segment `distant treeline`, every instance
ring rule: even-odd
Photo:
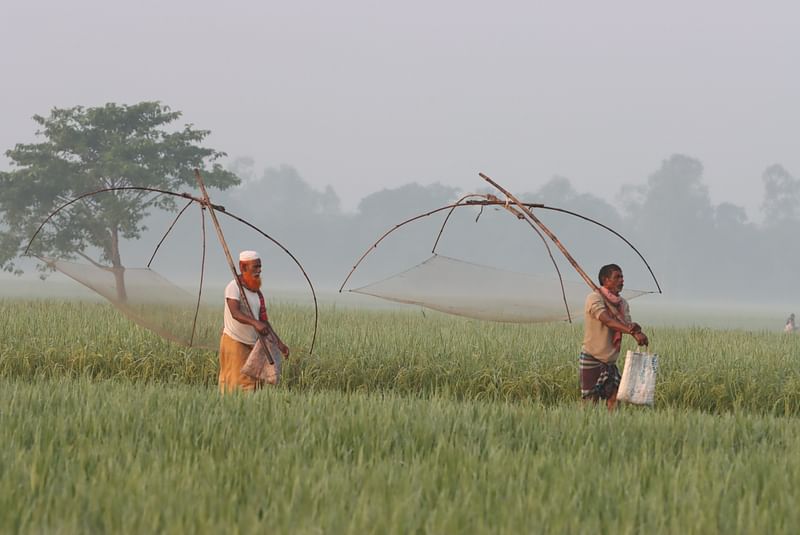
[[[521,199],[575,211],[614,228],[636,245],[652,267],[666,295],[682,298],[705,298],[758,301],[800,302],[797,279],[800,272],[800,249],[797,245],[800,222],[800,181],[778,164],[763,171],[762,224],[751,221],[742,207],[727,203],[713,205],[703,178],[702,162],[685,155],[672,155],[642,183],[609,194],[615,204],[591,194],[576,192],[567,178],[557,176],[540,183],[531,182],[529,192],[515,192]],[[438,184],[423,186],[415,183],[376,192],[363,198],[354,213],[343,212],[335,189],[315,190],[292,167],[266,168],[259,176],[248,159],[238,159],[230,168],[243,179],[240,186],[211,195],[230,211],[245,217],[293,250],[319,287],[337,288],[355,262],[381,234],[403,220],[454,201],[464,192]],[[437,252],[475,262],[522,272],[554,272],[545,248],[531,229],[500,209],[461,208],[450,221]],[[622,241],[583,220],[537,209],[538,214],[562,240],[593,277],[601,264],[613,262],[623,265],[629,286],[650,290],[655,287],[644,266]],[[398,230],[379,245],[354,276],[353,287],[408,269],[428,256],[446,211]],[[252,238],[237,239],[238,228],[228,226],[233,247],[260,247],[272,260],[266,261],[266,276],[284,281],[292,277],[294,266],[275,256],[280,251]],[[176,250],[197,250],[196,240],[173,240],[169,257],[176,258]],[[559,257],[560,270],[569,278],[575,278],[574,271]],[[150,225],[154,230],[171,218],[161,214]],[[219,266],[209,268],[209,276],[227,276]],[[477,191],[488,191],[476,180]]]

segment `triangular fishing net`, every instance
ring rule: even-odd
[[[308,352],[313,351],[318,321],[318,310],[315,290],[308,275],[296,257],[281,243],[251,223],[209,200],[198,169],[194,171],[204,197],[200,199],[189,194],[136,186],[123,186],[98,190],[80,195],[61,205],[48,215],[30,239],[24,254],[38,257],[49,267],[62,273],[102,296],[133,321],[167,339],[189,347],[217,349],[222,329],[222,313],[225,305],[223,289],[234,276],[236,266],[230,251],[252,250],[269,241],[274,246],[263,258],[273,274],[281,269],[281,261],[274,258],[277,253],[283,262],[299,269],[310,289],[314,304],[313,329]],[[118,241],[105,244],[108,250],[100,250],[95,242],[85,251],[80,246],[87,245],[69,233],[58,238],[58,231],[69,227],[69,208],[96,195],[131,191],[154,195],[149,202],[161,195],[178,197],[189,201],[171,222],[169,214],[161,212],[148,216],[147,223],[134,231],[127,229]],[[216,254],[207,255],[205,212],[210,214],[220,246]],[[176,285],[150,267],[162,245],[166,245],[159,271],[172,271],[173,278],[189,285],[184,287]],[[54,233],[43,232],[44,243],[31,250],[31,246],[49,222],[52,226],[55,216],[61,217]],[[216,217],[223,213],[236,230],[228,241],[224,239],[223,225]],[[218,286],[212,289],[213,305],[203,304],[204,281],[212,281]],[[180,217],[193,205],[200,208],[200,221],[188,222]],[[121,260],[147,258],[144,253],[150,254],[146,267],[122,267]],[[60,250],[66,258],[45,258],[58,250],[57,243],[77,245],[76,250]],[[116,260],[116,267],[104,266],[90,258],[89,253]],[[166,232],[144,236],[152,224],[159,228],[166,227]],[[77,263],[67,259],[82,256],[89,263]],[[261,289],[269,296],[269,290],[266,286]]]
[[[350,291],[396,302],[418,305],[442,312],[483,320],[517,323],[529,323],[568,320],[563,297],[558,279],[552,276],[519,273],[468,262],[445,256],[435,254],[427,260],[403,272],[380,281]],[[585,282],[569,281],[564,280],[564,291],[573,320],[582,319],[584,302],[590,289]],[[622,295],[628,300],[652,292],[633,290],[624,290]]]
[[[220,327],[219,310],[208,311],[208,307],[197,308],[198,297],[179,287],[149,268],[126,268],[117,272],[104,266],[78,263],[57,259],[42,259],[51,267],[98,293],[136,323],[171,341],[187,346],[209,349],[214,349],[219,345]]]

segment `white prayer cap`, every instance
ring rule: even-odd
[[[250,261],[259,260],[260,258],[259,254],[255,251],[250,250],[240,251],[239,258],[239,262],[246,262]]]

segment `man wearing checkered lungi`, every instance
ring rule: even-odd
[[[640,346],[648,346],[648,339],[637,323],[632,322],[628,302],[620,295],[625,281],[621,268],[614,263],[602,267],[599,273],[599,288],[588,295],[585,302],[584,319],[584,337],[579,362],[579,371],[581,396],[584,401],[597,403],[601,399],[605,399],[609,411],[616,407],[616,397],[621,377],[616,362],[619,356],[623,333],[633,336]]]

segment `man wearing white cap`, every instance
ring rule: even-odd
[[[265,336],[273,336],[284,356],[289,356],[289,349],[280,339],[268,321],[264,297],[260,290],[261,284],[261,259],[256,251],[242,251],[239,256],[240,278],[250,310],[243,304],[236,280],[232,280],[225,288],[224,326],[220,344],[220,363],[219,388],[222,393],[239,388],[246,390],[254,390],[263,386],[263,382],[242,373],[241,370],[258,339],[259,333]]]

